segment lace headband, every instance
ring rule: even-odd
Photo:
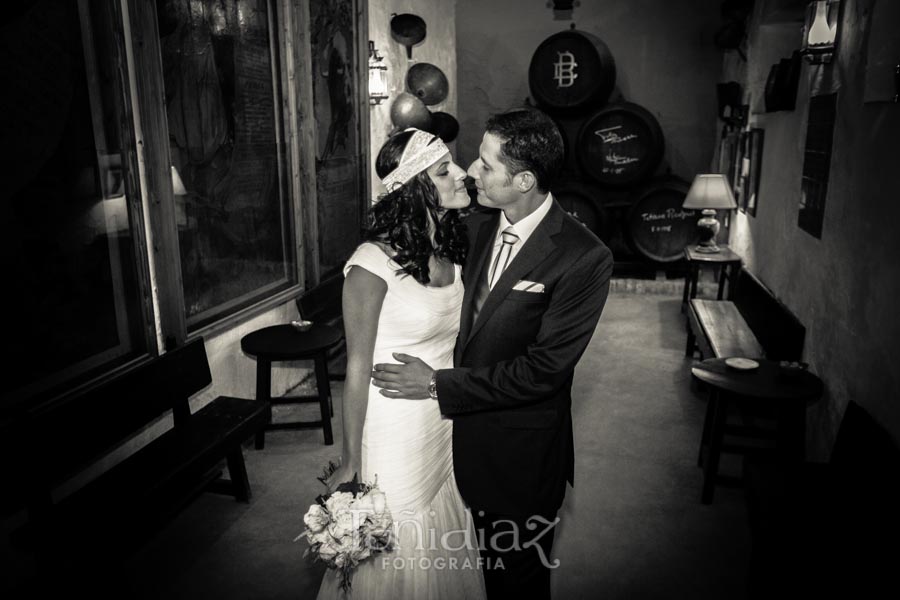
[[[416,129],[407,129],[414,131],[403,152],[397,167],[381,181],[389,193],[393,191],[398,187],[410,181],[415,175],[433,165],[442,157],[450,151],[442,140],[432,134]]]

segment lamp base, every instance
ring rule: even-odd
[[[721,250],[718,246],[714,244],[706,246],[699,244],[693,249],[697,252],[702,253],[712,254],[721,252]]]
[[[718,253],[720,250],[716,243],[716,237],[720,228],[720,224],[716,218],[716,211],[711,209],[705,209],[701,212],[702,216],[698,223],[699,242],[694,251],[705,253]]]

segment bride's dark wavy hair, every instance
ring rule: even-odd
[[[425,285],[431,282],[428,263],[431,254],[460,265],[464,262],[468,249],[468,241],[465,226],[460,221],[459,211],[454,209],[442,210],[438,190],[424,169],[410,181],[394,190],[381,196],[369,211],[369,223],[364,233],[364,240],[387,243],[396,253],[393,259],[401,268],[403,273],[413,276],[421,284]],[[376,160],[376,173],[382,179],[395,169],[413,132],[405,131],[390,137],[382,147]],[[436,225],[433,246],[428,231],[429,216]]]

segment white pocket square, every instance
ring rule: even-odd
[[[544,284],[525,280],[521,280],[513,286],[513,290],[530,292],[539,293],[544,293],[545,289]]]

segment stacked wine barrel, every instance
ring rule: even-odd
[[[587,32],[571,29],[550,36],[536,48],[529,67],[529,85],[533,102],[554,118],[563,136],[566,149],[566,160],[562,177],[552,191],[562,206],[608,244],[619,262],[645,263],[649,266],[675,262],[682,258],[684,246],[695,242],[697,214],[681,207],[688,188],[687,182],[670,174],[662,175],[665,141],[661,127],[654,115],[638,104],[624,99],[616,91],[616,65],[610,50],[602,40]]]

